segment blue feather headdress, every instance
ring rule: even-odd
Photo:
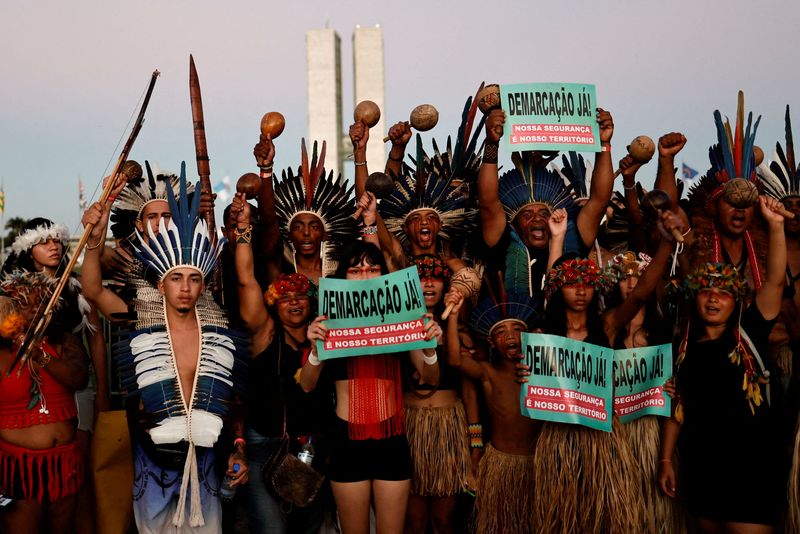
[[[527,330],[531,329],[541,313],[543,302],[541,298],[532,297],[525,293],[516,291],[506,292],[503,278],[501,276],[498,282],[498,295],[492,289],[492,284],[486,279],[484,284],[488,291],[488,296],[479,301],[477,305],[473,310],[470,317],[470,326],[472,330],[483,338],[488,339],[496,326],[505,321],[517,321],[524,324]]]
[[[520,210],[529,205],[539,203],[548,206],[551,210],[565,208],[571,215],[578,207],[574,200],[574,184],[567,184],[558,172],[543,168],[536,163],[530,152],[513,152],[511,158],[515,167],[502,175],[499,182],[499,196],[509,221],[513,221]]]
[[[776,148],[773,154],[773,161],[767,166],[762,163],[758,168],[761,181],[764,185],[765,193],[779,200],[789,197],[800,197],[800,166],[796,165],[790,117],[790,109],[787,104],[785,118],[785,133],[786,145],[785,152],[780,143],[776,143]]]
[[[190,206],[185,170],[185,161],[181,165],[179,197],[177,200],[171,188],[167,188],[167,198],[172,216],[167,225],[163,217],[159,222],[159,232],[157,236],[147,224],[148,241],[137,230],[134,248],[137,257],[150,269],[154,270],[161,280],[174,268],[189,267],[199,270],[205,278],[211,273],[224,244],[224,239],[214,242],[205,221],[198,216],[200,199],[200,195],[194,195]]]
[[[441,152],[435,140],[432,141],[434,153],[430,158],[423,149],[421,137],[416,135],[416,157],[412,159],[414,167],[404,163],[402,176],[395,178],[395,189],[379,203],[379,209],[387,227],[404,244],[408,238],[403,227],[407,217],[417,210],[433,210],[438,214],[441,224],[439,235],[443,240],[454,242],[462,240],[477,228],[477,211],[470,203],[471,186],[476,182],[482,159],[476,152],[477,141],[485,118],[481,119],[473,132],[472,128],[478,104],[470,96],[465,104],[455,146],[448,136],[446,151]]]

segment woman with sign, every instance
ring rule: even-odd
[[[455,368],[440,362],[440,377],[438,385],[427,384],[415,369],[406,369],[405,413],[407,433],[412,458],[413,474],[406,523],[406,532],[425,532],[429,523],[434,534],[455,532],[455,519],[456,497],[466,489],[470,465],[470,439],[464,405],[461,398],[462,378]],[[443,303],[446,288],[452,274],[444,260],[437,256],[424,254],[414,258],[422,285],[423,295],[427,311],[438,318],[444,308]],[[473,394],[474,413],[478,412],[477,399]],[[437,352],[444,354],[442,345]]]
[[[547,497],[537,501],[534,512],[537,524],[546,525],[552,532],[641,531],[646,520],[641,492],[638,486],[637,468],[629,446],[618,432],[603,433],[582,426],[553,423],[544,423],[534,457],[534,476],[539,494]],[[544,333],[608,347],[643,306],[661,278],[672,249],[671,230],[684,224],[675,213],[665,211],[660,218],[663,237],[653,262],[626,299],[601,316],[598,309],[598,292],[606,288],[608,281],[601,270],[592,261],[566,256],[558,261],[549,272],[547,285],[548,305],[545,316]],[[561,506],[551,506],[552,502],[560,502]],[[598,498],[587,499],[588,494]]]
[[[284,433],[289,434],[289,454],[296,454],[303,444],[311,440],[315,449],[313,468],[325,465],[325,433],[328,413],[324,387],[310,394],[302,392],[294,376],[302,366],[304,354],[308,349],[307,330],[312,314],[313,285],[305,275],[298,273],[280,275],[263,295],[254,274],[254,257],[250,239],[239,234],[236,240],[235,259],[239,296],[240,314],[250,333],[253,359],[248,372],[250,379],[245,406],[245,433],[250,470],[261,473],[267,461],[282,444]],[[318,530],[323,520],[323,501],[318,497],[307,507],[283,513],[281,501],[270,494],[263,476],[253,476],[244,489],[250,528],[252,533]],[[243,193],[237,193],[232,203],[230,215],[237,228],[248,228],[250,224],[250,206]]]
[[[325,340],[328,330],[325,324],[327,317],[323,315],[316,318],[307,329],[312,350],[301,372],[301,387],[307,392],[315,389],[324,366],[335,384],[336,413],[331,448],[330,480],[344,534],[368,532],[370,502],[374,501],[377,530],[381,534],[402,532],[412,473],[410,454],[404,428],[402,385],[399,354],[370,355],[319,361],[317,343]],[[388,273],[381,251],[370,243],[356,241],[343,251],[334,277],[349,280],[368,280]],[[434,349],[408,351],[411,363],[425,383],[437,384],[439,376],[438,358]],[[426,313],[425,340],[440,338],[443,331],[430,315]]]
[[[787,259],[783,217],[777,212],[782,206],[776,199],[760,196],[759,201],[761,213],[769,228],[769,252],[764,280],[751,303],[747,303],[747,283],[742,273],[731,265],[711,263],[702,265],[684,281],[683,288],[692,299],[691,317],[679,349],[676,374],[677,400],[673,416],[663,425],[659,477],[661,490],[670,497],[680,496],[702,532],[770,533],[774,530],[785,504],[786,455],[780,430],[778,403],[779,388],[770,388],[769,362],[760,355],[766,354],[769,333],[780,311]],[[678,477],[672,463],[677,448],[681,459]]]

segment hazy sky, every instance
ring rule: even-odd
[[[80,175],[90,195],[119,152],[114,149],[155,67],[162,72],[132,158],[155,161],[164,169],[177,170],[182,159],[195,171],[188,87],[188,55],[194,54],[202,84],[206,128],[213,180],[254,170],[252,148],[257,140],[259,120],[265,111],[280,110],[287,118],[286,132],[277,141],[277,167],[298,164],[300,139],[307,131],[304,31],[327,26],[338,31],[342,39],[345,120],[352,116],[352,29],[357,25],[382,24],[385,42],[387,123],[407,119],[409,110],[421,102],[433,103],[441,113],[439,125],[423,137],[443,140],[456,131],[463,102],[483,81],[504,83],[542,81],[595,83],[600,105],[612,111],[615,121],[614,160],[623,157],[625,145],[639,133],[654,137],[678,129],[690,139],[680,159],[703,173],[708,166],[707,147],[715,141],[714,108],[734,118],[737,89],[744,89],[746,109],[763,115],[756,142],[770,155],[776,141],[783,140],[783,109],[792,104],[800,138],[800,83],[797,66],[799,5],[797,1],[631,1],[414,1],[394,2],[343,0],[285,2],[185,0],[84,0],[27,2],[6,0],[0,4],[0,167],[6,190],[6,217],[46,215],[76,230],[79,222],[77,180]],[[655,173],[654,161],[639,174],[647,184]]]

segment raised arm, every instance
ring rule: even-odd
[[[260,286],[254,275],[254,257],[250,237],[252,233],[250,226],[250,212],[251,208],[245,197],[245,193],[237,193],[233,200],[230,213],[231,220],[237,225],[235,249],[235,264],[238,283],[239,307],[240,316],[245,323],[252,336],[253,354],[259,354],[271,343],[275,328],[274,321],[267,311]]]
[[[107,202],[103,206],[97,201],[87,209],[82,218],[82,223],[86,226],[90,224],[94,225],[90,234],[85,250],[81,273],[81,282],[83,295],[97,307],[104,315],[108,317],[115,313],[126,313],[128,308],[125,302],[112,291],[102,285],[101,257],[103,252],[111,204]]]
[[[447,320],[447,329],[445,343],[447,354],[448,364],[457,369],[468,378],[474,380],[485,380],[486,376],[486,371],[483,365],[464,353],[462,348],[458,330],[458,313],[464,301],[463,295],[456,290],[451,289],[445,297],[445,306],[453,304],[453,308]]]
[[[483,239],[487,246],[492,247],[496,245],[504,233],[506,226],[506,216],[499,198],[498,151],[500,138],[503,134],[503,126],[505,122],[505,112],[500,109],[495,109],[488,114],[485,125],[486,137],[482,162],[479,172],[478,181],[478,198]]]
[[[661,214],[660,228],[663,234],[656,255],[629,295],[622,303],[605,314],[604,319],[605,330],[609,340],[613,340],[619,330],[632,320],[655,290],[665,271],[674,245],[674,238],[671,234],[672,229],[676,228],[683,233],[685,224],[682,218],[673,212],[667,211]]]
[[[611,142],[614,128],[612,115],[601,108],[597,108],[597,120],[599,127],[602,150],[596,153],[595,162],[591,182],[589,199],[581,209],[576,222],[579,235],[585,246],[592,246],[598,232],[600,223],[606,212],[606,208],[610,201],[613,188],[614,174],[611,158]]]
[[[678,191],[675,173],[674,158],[686,144],[686,138],[681,133],[673,132],[664,135],[659,139],[658,146],[659,155],[657,176],[655,181],[654,188],[664,191],[670,196],[671,204],[675,208],[678,204]]]
[[[548,221],[548,225],[551,237],[549,244],[549,253],[547,266],[548,270],[552,267],[555,262],[563,255],[563,247],[567,230],[567,225],[568,219],[566,210],[562,208],[553,211]]]
[[[258,206],[261,227],[259,233],[261,241],[260,245],[267,261],[267,275],[270,283],[277,279],[280,273],[280,264],[282,253],[282,245],[275,208],[275,200],[273,186],[275,148],[270,135],[262,135],[259,142],[254,148],[253,153],[260,170],[261,184],[258,197]]]
[[[361,198],[365,190],[366,181],[369,175],[366,154],[369,137],[369,129],[362,121],[357,121],[349,127],[349,134],[353,147],[353,152],[355,171],[355,186],[356,198]]]
[[[98,412],[110,410],[110,392],[108,380],[108,363],[106,345],[103,330],[103,326],[96,308],[93,306],[88,315],[88,321],[92,328],[86,330],[86,336],[95,376],[96,384],[96,389],[95,406]]]
[[[393,179],[400,178],[402,171],[402,162],[404,158],[406,147],[412,136],[412,131],[408,122],[399,122],[390,128],[388,135],[392,145],[385,168],[385,173]]]
[[[769,228],[769,245],[764,282],[756,294],[755,302],[763,317],[768,320],[776,318],[780,312],[783,293],[786,282],[787,251],[784,230],[784,217],[776,211],[783,206],[777,199],[761,195],[759,199],[761,213]]]

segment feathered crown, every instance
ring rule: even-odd
[[[453,274],[451,270],[447,265],[445,261],[438,256],[427,254],[415,256],[413,261],[417,268],[420,279],[431,278],[442,280],[448,283]]]
[[[316,296],[315,288],[307,277],[300,273],[283,274],[282,272],[277,280],[270,285],[265,293],[264,298],[267,304],[270,306],[274,305],[280,298],[290,292],[294,292],[297,295],[304,295],[310,298]]]
[[[46,306],[52,296],[57,280],[41,272],[27,271],[18,270],[4,275],[0,283],[0,337],[11,340],[20,334],[24,334],[29,325],[24,316],[23,310],[37,310]],[[64,300],[60,296],[53,309],[58,311]]]
[[[416,210],[427,209],[435,211],[441,220],[439,235],[445,241],[460,241],[477,228],[477,209],[472,208],[469,201],[471,185],[476,181],[482,160],[475,150],[485,117],[481,119],[476,130],[472,129],[478,105],[471,96],[465,104],[455,146],[451,145],[453,140],[448,136],[446,152],[442,153],[433,139],[434,156],[429,158],[423,149],[421,135],[416,135],[416,158],[411,158],[415,167],[404,164],[402,176],[395,177],[395,189],[380,202],[379,209],[388,230],[395,234],[403,244],[408,238],[403,228],[406,218]]]
[[[732,133],[730,122],[727,118],[723,121],[719,110],[715,110],[714,116],[717,132],[718,143],[709,148],[709,158],[711,167],[705,176],[690,188],[688,195],[690,209],[694,211],[703,211],[722,194],[725,183],[734,178],[743,178],[754,183],[758,183],[753,152],[754,141],[760,120],[760,115],[753,124],[753,112],[748,113],[746,129],[744,127],[744,99],[743,92],[739,90],[735,129]]]
[[[541,203],[546,205],[552,210],[560,208],[564,208],[571,213],[577,208],[573,192],[574,184],[567,185],[558,172],[541,167],[535,160],[531,152],[513,152],[511,158],[515,168],[508,171],[501,176],[499,182],[499,197],[509,221],[513,221],[521,209],[531,204]]]
[[[13,242],[11,249],[13,254],[19,255],[29,250],[34,246],[38,244],[43,243],[50,239],[59,240],[66,246],[69,239],[69,230],[64,226],[50,222],[48,223],[45,222],[33,228],[29,228],[18,235]]]
[[[494,328],[503,321],[518,321],[526,325],[526,329],[532,328],[534,322],[539,316],[540,307],[537,300],[526,293],[506,292],[502,276],[498,284],[498,293],[494,292],[488,280],[483,284],[487,287],[489,296],[479,301],[477,305],[473,310],[470,317],[470,327],[479,335],[484,338],[489,338]]]
[[[177,175],[158,172],[154,174],[149,161],[145,163],[147,177],[135,182],[128,182],[113,204],[110,217],[112,233],[116,239],[124,239],[132,237],[136,231],[135,222],[140,216],[142,211],[147,204],[156,200],[167,201],[167,191],[170,190],[175,195],[179,194],[181,180]],[[187,188],[187,193],[193,193],[195,185],[189,184]]]
[[[354,190],[352,186],[348,187],[341,175],[334,179],[332,170],[326,177],[324,166],[326,143],[322,142],[322,147],[318,158],[316,141],[314,144],[310,164],[304,138],[301,143],[301,165],[296,176],[290,167],[283,171],[281,181],[274,179],[275,208],[281,234],[284,241],[284,251],[288,260],[294,261],[289,235],[291,223],[295,216],[306,213],[316,216],[322,223],[327,236],[323,252],[323,261],[332,261],[337,249],[353,237],[355,229],[355,221],[352,216],[355,209]]]
[[[571,150],[568,154],[562,155],[562,167],[559,169],[555,163],[551,164],[553,168],[562,178],[566,183],[571,184],[576,200],[581,200],[589,198],[592,171],[592,165],[584,159],[583,156]]]
[[[193,195],[192,203],[189,205],[188,188],[185,172],[185,161],[181,166],[179,197],[177,201],[172,188],[167,188],[167,201],[172,215],[167,226],[163,217],[159,222],[159,234],[155,235],[150,225],[146,225],[149,239],[147,241],[137,230],[134,249],[137,256],[147,267],[154,270],[161,279],[174,269],[182,267],[191,267],[197,269],[205,277],[210,274],[225,242],[224,238],[214,243],[206,221],[198,216],[200,195]]]
[[[785,153],[780,142],[776,143],[776,148],[773,154],[773,160],[768,167],[762,163],[759,167],[759,174],[765,193],[779,200],[789,197],[800,196],[800,166],[796,165],[794,151],[790,117],[790,109],[787,104],[785,118],[785,132],[786,146]]]

